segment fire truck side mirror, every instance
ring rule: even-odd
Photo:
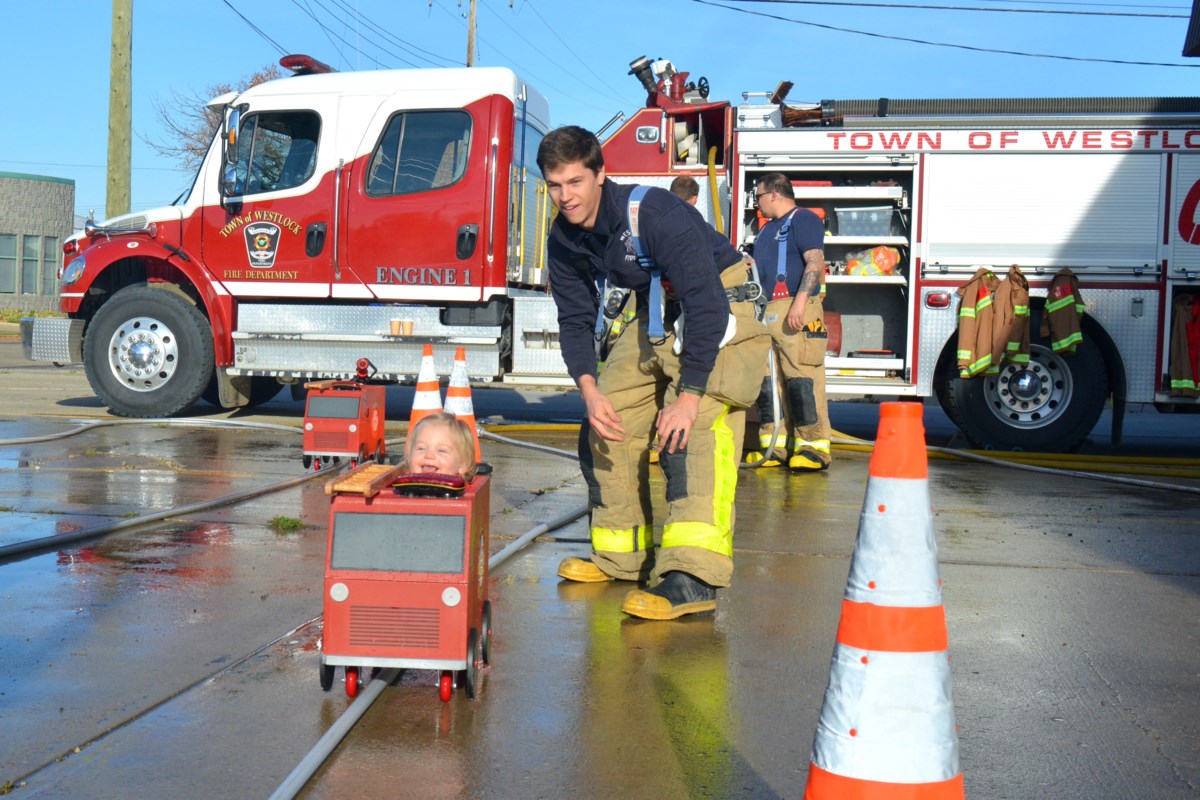
[[[223,134],[222,164],[222,187],[221,192],[224,197],[233,197],[242,195],[242,187],[238,186],[236,167],[238,159],[238,136],[241,112],[239,108],[231,108],[227,114]]]
[[[238,133],[240,126],[240,120],[241,110],[235,107],[231,109],[227,115],[224,136],[224,159],[227,164],[236,164],[238,155]]]

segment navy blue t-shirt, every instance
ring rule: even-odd
[[[779,233],[785,223],[790,223],[786,253],[787,286],[790,294],[795,297],[805,265],[802,254],[808,250],[816,249],[823,250],[824,242],[824,224],[816,214],[804,208],[797,207],[793,213],[768,222],[759,232],[755,240],[754,257],[761,282],[768,297],[772,294],[777,279],[779,247]]]

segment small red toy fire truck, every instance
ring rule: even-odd
[[[455,685],[463,685],[472,700],[479,694],[479,668],[490,661],[491,612],[488,597],[489,515],[489,476],[479,474],[467,483],[462,478],[438,475],[403,475],[399,466],[366,464],[325,486],[332,499],[324,582],[324,623],[319,670],[322,689],[331,689],[336,666],[343,666],[347,696],[356,697],[366,669],[383,668],[438,670],[440,699],[449,702]]]
[[[303,435],[303,463],[305,468],[320,469],[321,464],[344,457],[351,459],[352,466],[357,466],[371,455],[377,463],[382,463],[386,455],[385,434],[385,386],[365,384],[377,371],[367,358],[357,360],[355,379],[346,381],[330,380],[305,383],[308,390]]]

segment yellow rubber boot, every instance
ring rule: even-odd
[[[584,583],[600,583],[614,579],[605,573],[592,561],[570,556],[561,562],[557,574],[562,578],[570,581]]]

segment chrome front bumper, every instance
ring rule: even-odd
[[[29,318],[20,319],[20,332],[24,358],[29,360],[62,364],[79,364],[83,362],[82,351],[83,332],[85,324],[83,320],[47,317]]]

